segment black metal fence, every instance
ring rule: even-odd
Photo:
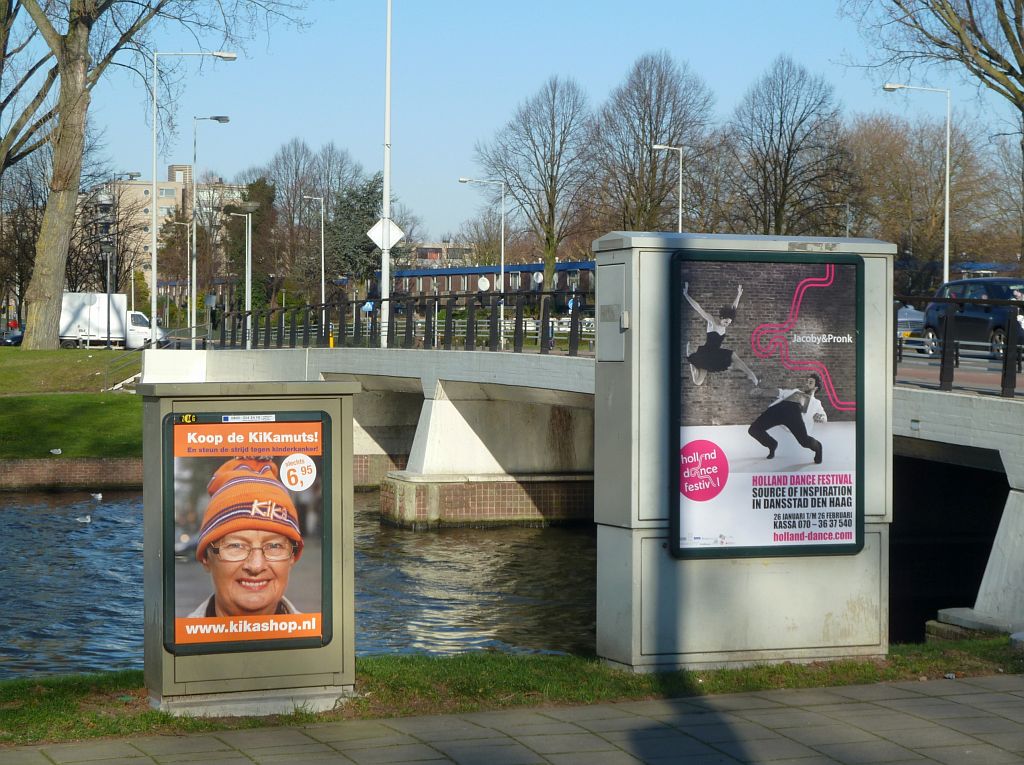
[[[897,296],[895,307],[897,334],[895,346],[894,373],[897,380],[905,382],[908,375],[914,375],[927,384],[937,377],[938,389],[947,391],[962,387],[984,392],[997,388],[1000,396],[1013,397],[1016,393],[1017,377],[1022,371],[1024,329],[1018,319],[1021,303],[1011,300],[947,298],[912,296]],[[924,313],[919,329],[900,321],[900,303],[910,306],[932,304],[939,309]],[[983,328],[969,326],[973,319],[963,314],[963,307],[969,303],[988,319]],[[963,335],[978,334],[979,330],[987,336],[981,339],[962,339]]]
[[[389,348],[534,352],[542,354],[557,353],[575,356],[592,352],[596,335],[592,293],[559,291],[527,293],[462,293],[395,296],[386,301],[375,299],[348,300],[343,298],[331,302],[293,307],[225,313],[214,331],[213,347],[239,349],[380,347],[383,332]],[[387,305],[387,322],[383,321],[383,305]]]

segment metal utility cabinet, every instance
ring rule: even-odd
[[[144,520],[145,680],[152,706],[177,714],[228,715],[287,713],[299,708],[313,711],[333,708],[355,686],[354,630],[352,452],[352,396],[361,389],[357,383],[297,382],[289,383],[196,383],[139,385],[144,401]],[[242,518],[243,523],[261,522],[266,529],[287,521],[301,545],[289,564],[284,593],[275,613],[252,616],[219,613],[222,601],[211,575],[198,530],[211,519]],[[234,493],[227,499],[216,491],[230,477]],[[273,500],[264,500],[255,487],[260,482],[269,486]],[[262,471],[256,479],[248,476],[255,468]]]
[[[598,525],[597,653],[608,662],[638,671],[731,666],[886,655],[888,648],[888,536],[891,519],[891,393],[894,329],[892,302],[893,245],[873,240],[614,232],[595,241],[598,333],[595,391],[595,519]],[[777,456],[752,437],[759,413],[787,389],[796,389],[813,370],[827,379],[818,394],[826,411],[813,438],[802,443],[779,426],[770,431],[778,442]],[[714,339],[747,364],[705,371],[699,349]],[[717,322],[723,307],[736,307],[723,338],[710,338],[713,329],[696,304]]]

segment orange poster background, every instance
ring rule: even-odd
[[[174,424],[174,457],[250,457],[285,456],[296,453],[319,457],[323,451],[321,422],[266,422],[262,423],[230,423]],[[251,441],[252,435],[264,433],[294,435],[306,434],[309,440],[289,443],[263,443]],[[190,433],[195,435],[197,443],[189,443]]]
[[[232,642],[255,640],[316,637],[322,637],[322,622],[321,613],[311,613],[226,617],[175,618],[175,644],[190,644]],[[259,629],[271,623],[294,625],[295,629]],[[202,627],[210,631],[206,633],[189,634],[187,626]],[[232,622],[236,625],[235,631],[231,631]],[[316,626],[303,628],[308,623]]]

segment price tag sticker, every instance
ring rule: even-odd
[[[282,461],[280,469],[281,480],[290,491],[304,491],[310,488],[317,478],[317,468],[313,460],[306,454],[297,453],[288,456]]]

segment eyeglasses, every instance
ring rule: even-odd
[[[209,548],[225,562],[239,562],[247,560],[254,550],[260,550],[267,561],[272,562],[286,561],[294,556],[296,546],[294,542],[270,542],[258,547],[238,542],[230,542],[218,546],[210,545]]]

